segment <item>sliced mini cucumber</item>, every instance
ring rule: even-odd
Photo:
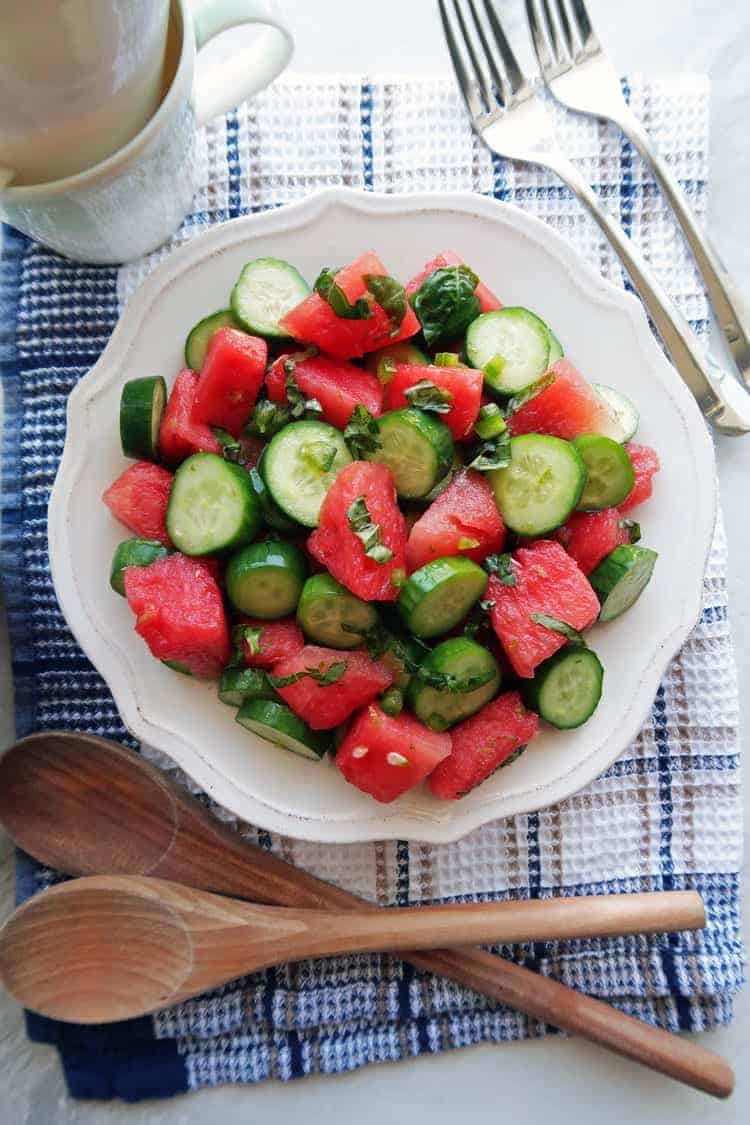
[[[160,558],[166,557],[170,552],[168,548],[159,541],[136,538],[131,538],[120,543],[114,552],[110,572],[110,584],[113,590],[119,594],[125,597],[124,574],[125,569],[131,566],[146,566]]]
[[[289,335],[280,328],[279,321],[310,294],[310,288],[297,269],[285,261],[271,257],[254,259],[245,265],[232,291],[231,298],[232,312],[242,327],[251,333],[268,338],[285,338]]]
[[[260,466],[263,459],[262,453],[258,464],[250,470],[250,479],[252,487],[260,503],[263,520],[268,527],[275,531],[290,532],[301,530],[299,524],[287,517],[275,502],[263,478]]]
[[[374,606],[357,597],[327,573],[319,573],[308,578],[303,588],[297,608],[297,620],[307,637],[319,644],[339,649],[352,649],[363,643],[365,634],[377,624],[377,613]]]
[[[582,434],[573,439],[573,445],[583,460],[586,470],[586,480],[576,508],[582,511],[594,511],[616,507],[623,502],[633,489],[635,481],[633,466],[623,445],[601,434]]]
[[[497,693],[501,680],[500,670],[494,656],[484,647],[465,637],[450,638],[437,645],[425,659],[416,675],[412,677],[408,691],[408,702],[415,715],[430,728],[442,732],[477,711]],[[466,690],[460,690],[461,683],[466,684]],[[445,680],[445,686],[440,686],[441,680]]]
[[[277,700],[278,696],[268,679],[267,673],[260,668],[229,667],[223,672],[219,682],[218,693],[220,701],[230,706],[239,707],[247,700],[254,699]]]
[[[547,331],[549,338],[550,346],[549,355],[547,363],[548,368],[564,356],[564,350],[562,345],[555,333],[547,325]]]
[[[288,425],[275,435],[265,450],[260,471],[274,501],[288,517],[307,527],[317,527],[322,502],[340,470],[353,460],[342,433],[328,424],[315,421],[299,421]]]
[[[386,384],[392,379],[396,364],[427,365],[429,360],[425,353],[409,342],[400,342],[383,348],[368,354],[365,360],[365,368],[377,375],[381,383]]]
[[[237,328],[241,327],[230,309],[222,309],[200,320],[191,330],[187,336],[184,349],[185,361],[188,368],[200,372],[203,366],[209,345],[214,335],[220,328],[227,327]]]
[[[303,757],[318,761],[324,756],[330,745],[330,737],[327,732],[312,731],[305,722],[283,703],[259,699],[252,699],[244,702],[237,713],[236,720],[239,724],[275,744],[291,751]]]
[[[601,697],[604,670],[596,654],[584,645],[571,644],[560,650],[537,668],[533,680],[524,684],[522,690],[526,704],[546,721],[559,729],[574,729],[587,721],[596,709]]]
[[[262,520],[260,504],[253,491],[247,470],[212,453],[197,453],[186,459],[175,472],[167,512],[166,522],[170,539],[180,552],[193,556],[207,555],[238,548],[251,541],[259,530]]]
[[[307,563],[301,550],[293,544],[270,539],[247,546],[230,559],[225,572],[227,592],[231,602],[242,614],[263,619],[276,619],[295,612],[307,574]]]
[[[589,576],[589,580],[599,599],[601,606],[599,620],[605,622],[616,618],[632,606],[638,599],[650,580],[658,556],[656,552],[650,549],[632,545],[622,545],[614,549],[595,569]]]
[[[167,397],[166,381],[160,376],[132,379],[125,383],[121,392],[119,421],[122,451],[125,456],[141,460],[158,460],[158,436]]]
[[[379,704],[384,713],[392,717],[396,717],[401,714],[405,703],[403,690],[395,685],[388,688],[379,699]]]
[[[563,524],[579,501],[585,482],[586,470],[581,456],[572,444],[556,437],[531,433],[512,438],[510,443],[511,463],[506,468],[489,471],[486,476],[494,491],[496,502],[507,526],[518,534],[526,536],[539,536]]]
[[[610,422],[606,429],[599,431],[614,440],[623,443],[630,441],[637,431],[639,423],[639,413],[629,398],[621,392],[609,386],[593,383],[592,386],[608,407],[610,415]]]
[[[485,380],[492,389],[503,395],[512,395],[524,389],[541,377],[549,367],[550,337],[546,324],[530,310],[520,307],[505,307],[481,315],[470,324],[466,336],[466,354],[472,367],[485,370]]]
[[[488,579],[484,570],[467,558],[457,556],[435,559],[417,570],[410,576],[401,591],[398,601],[399,610],[406,625],[415,636],[428,638],[445,633],[459,623],[485,591]]]
[[[369,456],[368,460],[387,464],[393,473],[396,491],[404,499],[414,499],[426,496],[447,473],[451,465],[453,454],[453,441],[450,430],[441,420],[415,408],[407,408],[383,414],[378,420],[380,448]]]

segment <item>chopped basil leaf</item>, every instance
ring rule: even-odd
[[[555,617],[542,613],[533,613],[530,615],[533,622],[542,626],[563,636],[567,639],[583,645],[584,641],[582,634],[567,623]]]
[[[352,455],[355,460],[365,460],[367,455],[376,452],[381,446],[378,424],[364,405],[358,404],[355,408],[344,430],[344,438]]]
[[[503,768],[510,765],[518,759],[527,748],[525,745],[520,747],[515,751],[506,759],[500,764],[499,768]]]
[[[449,390],[437,386],[431,380],[422,380],[403,391],[410,406],[415,407],[427,412],[433,412],[444,415],[450,411],[453,397]]]
[[[354,303],[350,302],[343,289],[336,283],[335,278],[337,271],[329,268],[324,268],[319,275],[314,284],[314,289],[328,304],[336,316],[344,319],[361,320],[371,318],[372,310],[368,301],[365,297],[358,298]]]
[[[412,305],[421,324],[426,344],[430,347],[442,340],[460,335],[472,320],[480,314],[480,305],[474,291],[478,283],[478,276],[467,266],[462,264],[437,269],[425,279],[411,298]]]
[[[494,672],[486,673],[463,678],[459,677],[452,673],[445,673],[437,672],[427,669],[424,665],[420,665],[414,674],[419,681],[436,690],[462,694],[474,691],[488,683],[494,677]]]
[[[548,372],[526,388],[510,398],[506,405],[506,418],[508,418],[528,402],[555,382],[556,377],[553,372]]]
[[[502,554],[495,554],[487,556],[482,564],[484,569],[490,574],[496,576],[502,584],[514,588],[517,584],[517,579],[514,572],[512,556],[508,553]]]
[[[308,399],[298,385],[295,376],[296,359],[292,358],[286,358],[283,364],[286,377],[286,395],[290,408],[290,415],[292,419],[316,417],[322,413],[322,408],[317,399],[313,398]]]
[[[381,527],[372,521],[364,496],[360,496],[351,504],[346,513],[349,526],[364,547],[365,555],[381,565],[389,561],[393,556],[393,552],[381,542]]]
[[[245,432],[251,436],[269,440],[291,420],[291,413],[288,407],[282,403],[274,403],[264,398],[255,405],[251,418],[245,428]]]
[[[368,290],[388,317],[392,325],[392,336],[397,336],[407,311],[407,301],[404,287],[395,279],[387,275],[379,275],[365,274],[363,277]]]
[[[220,446],[222,457],[229,461],[237,462],[241,460],[242,448],[240,442],[225,430],[219,427],[211,427],[213,434]]]
[[[335,685],[347,670],[348,662],[344,660],[330,664],[327,669],[322,661],[318,666],[282,677],[272,675],[268,676],[269,681],[275,689],[291,686],[307,676],[323,687]]]
[[[495,437],[482,442],[476,449],[475,455],[468,463],[468,468],[483,471],[506,468],[511,463],[510,431],[505,430]]]

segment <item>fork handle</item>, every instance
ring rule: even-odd
[[[703,279],[711,305],[745,386],[750,388],[750,309],[741,296],[738,288],[724,266],[706,233],[702,231],[683,191],[668,165],[655,149],[647,133],[635,115],[629,110],[613,119],[628,138],[646,163],[651,166],[657,181],[681,227]]]
[[[603,209],[597,196],[570,161],[560,154],[545,153],[544,163],[558,174],[587,208],[617,253],[649,313],[680,375],[695,397],[702,411],[718,432],[732,436],[750,433],[750,394],[737,380],[723,370],[701,351],[698,341],[688,324],[655,277],[641,254],[619,225]]]

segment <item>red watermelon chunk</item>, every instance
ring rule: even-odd
[[[264,377],[267,355],[266,341],[233,328],[226,327],[218,330],[211,339],[197,385],[192,415],[193,421],[218,426],[237,437],[251,414]]]
[[[451,747],[451,735],[430,730],[415,718],[405,712],[397,717],[387,716],[374,702],[360,713],[354,720],[336,755],[336,764],[348,781],[380,802],[389,803],[419,783],[449,755]]]
[[[428,262],[418,274],[406,286],[407,297],[411,297],[417,290],[425,279],[438,269],[453,265],[465,264],[459,256],[451,251],[444,251]],[[487,286],[481,280],[475,288],[474,292],[479,302],[481,313],[500,309],[503,305]]]
[[[433,795],[444,800],[453,800],[461,798],[486,779],[519,749],[533,739],[539,728],[539,720],[536,714],[525,709],[517,691],[502,694],[486,705],[478,712],[451,729],[452,750],[450,756],[444,759],[430,776],[429,787]]]
[[[554,382],[530,400],[510,417],[508,424],[513,435],[535,432],[550,435],[569,440],[583,433],[596,433],[605,431],[609,413],[605,403],[568,360],[560,359],[549,369],[555,376]]]
[[[451,394],[450,411],[438,416],[448,425],[455,440],[466,439],[472,432],[480,410],[483,382],[483,372],[468,368],[425,365],[397,364],[395,373],[385,388],[385,410],[395,410],[411,405],[405,392],[419,382],[428,381]]]
[[[328,304],[317,292],[313,292],[282,319],[279,325],[294,339],[316,345],[324,352],[341,359],[360,357],[366,353],[415,335],[421,327],[410,305],[396,334],[392,336],[393,326],[387,314],[374,300],[370,298],[371,316],[363,320],[351,320],[337,316]],[[383,276],[389,272],[373,250],[362,255],[336,274],[336,281],[351,303],[367,294],[364,274]]]
[[[377,375],[353,364],[323,356],[316,356],[295,361],[294,376],[297,385],[307,398],[317,399],[322,409],[322,419],[342,430],[347,425],[356,406],[364,405],[373,417],[379,416],[382,410],[383,390]],[[274,362],[266,376],[266,386],[269,399],[276,403],[287,402],[284,362],[289,356],[282,356]]]
[[[470,470],[457,474],[446,488],[417,520],[410,532],[406,550],[406,562],[410,573],[436,558],[462,554],[480,564],[488,554],[502,552],[505,538],[505,528],[489,484],[479,472]]]
[[[356,651],[342,651],[315,645],[305,645],[297,654],[276,664],[273,668],[273,677],[287,677],[312,669],[324,673],[334,664],[345,663],[347,668],[334,684],[322,685],[306,674],[295,683],[277,689],[280,696],[312,729],[330,729],[345,721],[356,710],[365,705],[393,683],[393,673],[383,661],[373,661],[367,653]]]
[[[166,527],[166,513],[173,480],[172,474],[164,468],[151,462],[138,461],[124,471],[102,495],[103,501],[117,519],[138,537],[159,541],[167,546],[172,545]]]
[[[616,509],[606,509],[601,511],[574,513],[554,535],[556,540],[563,545],[569,555],[573,558],[584,575],[589,575],[607,555],[617,547],[630,542],[630,534],[628,528],[624,526],[620,512]]]
[[[392,474],[388,466],[356,460],[340,471],[321,506],[318,528],[310,535],[307,545],[309,553],[354,594],[368,601],[394,601],[399,593],[398,575],[394,578],[394,572],[405,573],[406,527],[403,515],[398,507]],[[356,500],[364,497],[372,522],[380,527],[382,544],[393,552],[391,560],[380,564],[366,555],[364,546],[351,529],[347,519],[347,511]]]
[[[243,617],[239,623],[255,631],[254,645],[246,637],[243,642],[243,648],[245,664],[250,667],[271,668],[277,663],[295,656],[301,651],[305,644],[303,633],[293,617],[274,620],[260,620]],[[252,651],[255,646],[259,651]]]
[[[514,586],[504,584],[494,574],[489,580],[487,597],[495,603],[490,613],[493,627],[516,673],[525,678],[532,677],[536,667],[566,643],[564,636],[532,620],[532,614],[545,614],[565,622],[576,630],[585,630],[596,620],[599,612],[599,601],[588,581],[575,562],[557,542],[541,540],[525,548],[520,548],[514,553],[512,569],[516,582]]]
[[[661,466],[657,452],[650,447],[631,442],[625,447],[634,469],[635,477],[635,483],[631,492],[625,500],[618,508],[621,513],[627,512],[651,497],[653,489],[653,478]]]
[[[136,616],[136,632],[143,637],[155,657],[184,666],[197,678],[216,679],[230,659],[230,638],[221,592],[207,562],[176,553],[144,567],[128,567],[124,573],[125,592],[129,604]]]
[[[195,452],[209,452],[217,454],[221,452],[219,444],[208,425],[193,420],[193,409],[199,376],[196,372],[186,368],[179,372],[173,385],[160,427],[158,444],[161,457],[169,464],[176,465]]]

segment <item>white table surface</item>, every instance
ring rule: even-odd
[[[408,1112],[413,1125],[497,1122],[507,1115],[515,1125],[535,1125],[554,1114],[555,1125],[633,1122],[690,1125],[696,1121],[729,1125],[750,1120],[750,991],[738,999],[736,1020],[732,1028],[700,1039],[729,1058],[737,1071],[737,1089],[732,1100],[722,1105],[574,1040],[477,1047],[433,1057],[369,1068],[351,1075],[285,1084],[268,1082],[256,1087],[228,1087],[141,1105],[74,1103],[66,1095],[55,1051],[26,1043],[18,1007],[0,994],[0,1121],[5,1125],[199,1125],[221,1119],[222,1125],[319,1120],[327,1125],[405,1120]],[[747,125],[748,94],[747,45],[750,41],[750,7],[745,0],[690,0],[631,0],[627,5],[608,0],[588,0],[596,25],[621,72],[665,73],[679,70],[702,71],[712,76],[710,231],[730,270],[750,295],[750,136]],[[293,69],[300,72],[321,71],[448,73],[435,0],[281,0],[298,40]],[[719,439],[717,453],[730,550],[730,596],[742,699],[750,699],[750,603],[745,586],[750,544],[747,498],[750,440]],[[0,619],[0,748],[12,739],[7,635]],[[500,5],[517,52],[531,62],[521,0],[501,0]],[[0,839],[0,918],[12,907],[12,867],[9,843]]]

